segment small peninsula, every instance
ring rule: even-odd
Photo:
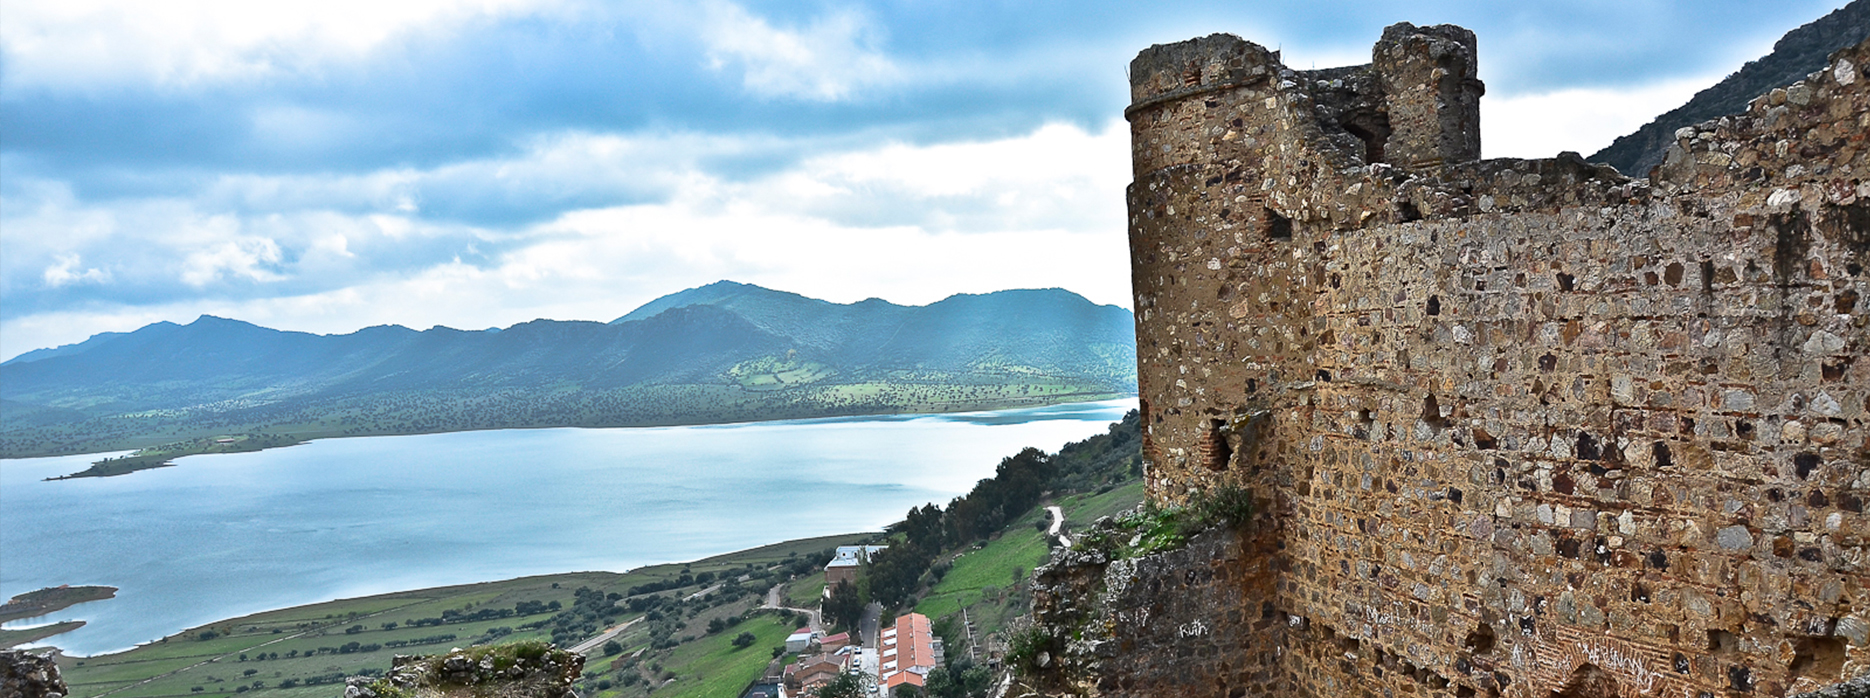
[[[113,598],[119,589],[108,586],[74,586],[63,585],[24,593],[14,596],[0,607],[0,623],[46,615],[82,603]]]
[[[0,623],[47,615],[81,603],[113,598],[118,589],[110,586],[75,586],[61,585],[18,594],[0,606]],[[85,621],[65,621],[36,627],[16,629],[0,629],[0,649],[26,644],[85,626]]]
[[[276,434],[241,434],[232,436],[211,436],[144,448],[127,455],[95,461],[86,470],[45,480],[61,480],[92,477],[107,477],[127,474],[142,470],[173,466],[175,459],[185,456],[214,453],[239,453],[300,444],[307,440],[299,436]]]

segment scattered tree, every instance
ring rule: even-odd
[[[856,587],[848,581],[841,580],[826,600],[821,604],[826,621],[836,628],[845,629],[854,629],[862,618],[864,603]]]
[[[856,674],[847,672],[840,674],[834,679],[820,687],[816,693],[817,698],[864,698],[864,690]]]

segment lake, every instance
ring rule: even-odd
[[[946,502],[993,472],[1000,460],[1029,445],[1049,451],[1100,432],[1137,403],[1132,399],[993,412],[849,418],[663,428],[509,430],[323,440],[262,452],[190,456],[169,467],[114,477],[45,482],[45,478],[82,470],[100,454],[0,461],[0,599],[59,583],[119,586],[118,597],[11,624],[14,628],[60,620],[86,620],[88,626],[44,641],[80,656],[117,651],[204,623],[271,609],[385,592],[571,571],[622,571],[649,564],[685,561],[789,539],[879,529],[925,501]]]

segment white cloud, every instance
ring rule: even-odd
[[[1719,81],[1722,75],[1706,75],[1626,88],[1571,89],[1545,93],[1483,98],[1481,115],[1483,152],[1485,157],[1550,158],[1562,151],[1573,151],[1587,156],[1605,147],[1618,137],[1630,133],[1662,113],[1685,104],[1696,92]],[[1625,173],[1640,176],[1644,173]]]
[[[107,283],[110,279],[110,272],[97,268],[82,269],[81,255],[75,254],[58,255],[56,263],[45,268],[42,278],[46,286],[53,288],[82,283]]]
[[[1050,124],[1020,138],[928,145],[889,144],[876,149],[815,157],[780,177],[757,183],[736,196],[761,200],[771,208],[791,208],[843,221],[872,221],[912,224],[934,231],[995,231],[1055,227],[1084,230],[1113,224],[1121,228],[1124,217],[1124,188],[1130,179],[1128,127],[1114,120],[1100,133],[1089,133],[1072,125]]]
[[[901,77],[903,71],[877,48],[880,31],[859,14],[848,9],[832,11],[799,28],[780,28],[734,4],[717,1],[707,3],[701,33],[712,68],[721,69],[733,64],[744,72],[743,87],[752,93],[769,97],[787,97],[817,101],[843,100],[856,90],[892,83]]]
[[[307,69],[328,60],[359,57],[411,29],[435,27],[479,17],[520,13],[553,4],[555,0],[314,0],[160,0],[19,0],[7,3],[5,21],[0,23],[0,50],[5,51],[6,78],[11,86],[63,87],[134,82],[168,85],[262,76],[281,70]]]
[[[205,249],[188,254],[182,265],[179,278],[185,284],[198,288],[228,277],[242,278],[260,282],[279,281],[285,277],[269,268],[281,260],[279,244],[269,238],[244,236],[237,239],[221,241]]]
[[[1100,303],[1127,305],[1130,293],[1122,189],[1127,179],[1127,125],[1115,120],[1095,133],[1059,124],[1001,140],[919,146],[896,144],[819,156],[765,176],[740,181],[713,174],[694,162],[698,154],[734,152],[767,144],[682,134],[636,139],[571,134],[544,140],[514,159],[459,166],[507,173],[501,187],[548,187],[586,172],[597,178],[619,177],[632,166],[655,172],[666,195],[650,202],[575,210],[546,222],[505,231],[447,227],[385,209],[349,214],[321,208],[270,213],[207,215],[188,201],[134,202],[109,210],[110,233],[78,247],[37,250],[35,272],[65,255],[131,254],[142,268],[168,269],[169,301],[136,306],[103,304],[0,318],[0,356],[77,341],[98,331],[126,331],[159,318],[184,323],[205,312],[285,329],[332,333],[388,322],[420,328],[441,324],[470,330],[540,318],[610,320],[657,296],[726,278],[847,303],[878,296],[897,303],[925,304],[959,292],[981,293],[1010,288],[1064,287]],[[217,197],[253,204],[317,205],[317,197],[297,198],[308,189],[387,200],[436,176],[439,170],[384,173],[337,182],[251,176],[211,185]],[[466,252],[487,244],[487,255],[451,260],[423,244]],[[228,283],[265,287],[246,299],[224,292]],[[7,222],[38,230],[53,226],[23,213]],[[67,220],[82,214],[54,206],[47,220]]]

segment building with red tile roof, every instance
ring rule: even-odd
[[[926,685],[926,675],[941,663],[941,641],[934,636],[930,620],[925,615],[910,613],[898,618],[893,626],[881,630],[879,641],[879,682],[885,691],[894,691],[897,686],[907,684],[921,687]]]

